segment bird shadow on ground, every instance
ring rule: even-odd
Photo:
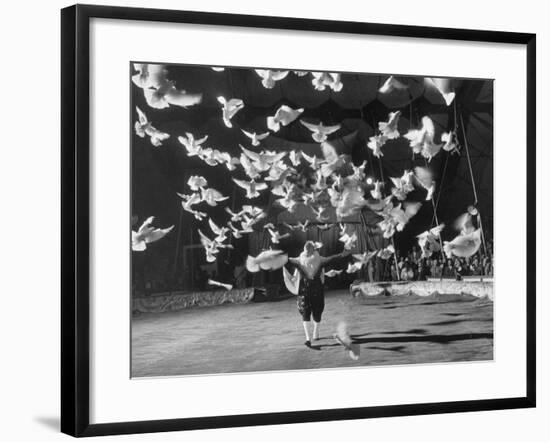
[[[354,339],[356,339],[364,337],[370,335],[377,335],[381,334],[388,335],[411,334],[416,334],[423,335],[428,333],[429,332],[425,329],[416,328],[412,329],[403,331],[396,331],[374,332],[368,332],[361,334],[351,334],[350,337]]]
[[[353,342],[358,344],[379,343],[390,342],[388,343],[423,342],[446,344],[456,341],[479,339],[493,339],[493,333],[463,333],[465,334],[441,335],[414,335],[398,336],[386,337],[364,338],[354,338]]]
[[[459,324],[465,322],[491,322],[494,320],[491,318],[469,318],[467,319],[459,319],[440,321],[426,324],[424,325],[431,326],[437,326],[448,325]]]
[[[373,346],[369,346],[365,348],[369,350],[379,350],[386,351],[397,352],[402,353],[406,348],[406,346],[401,346],[385,347]]]

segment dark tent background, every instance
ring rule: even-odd
[[[189,158],[176,137],[189,131],[197,137],[210,136],[205,145],[240,156],[239,143],[249,148],[249,139],[239,130],[266,132],[266,116],[273,115],[282,104],[304,109],[301,119],[326,124],[341,124],[342,128],[328,139],[342,153],[349,153],[357,166],[367,159],[366,174],[374,180],[385,180],[387,192],[391,187],[389,176],[401,176],[404,170],[427,164],[419,154],[414,157],[406,139],[389,140],[382,149],[384,155],[379,161],[366,146],[367,139],[374,134],[378,122],[386,120],[389,112],[401,109],[399,128],[401,133],[419,125],[422,117],[428,115],[435,123],[437,141],[443,131],[456,130],[461,147],[459,155],[441,151],[429,164],[438,185],[434,197],[439,222],[450,222],[475,202],[472,178],[475,184],[479,209],[486,238],[492,237],[493,205],[493,81],[480,79],[452,79],[457,98],[448,107],[437,90],[427,87],[422,77],[396,77],[409,86],[408,90],[382,94],[377,91],[389,75],[342,73],[343,89],[339,92],[314,90],[310,75],[299,77],[291,73],[272,89],[265,89],[253,68],[229,68],[217,73],[208,67],[168,65],[168,78],[175,81],[177,88],[204,93],[201,105],[184,108],[174,106],[160,110],[149,108],[143,96],[143,91],[132,84],[132,122],[136,120],[135,106],[139,106],[157,129],[170,133],[171,137],[158,148],[151,145],[148,138],[141,139],[132,131],[132,205],[133,223],[139,225],[147,216],[156,216],[155,225],[163,227],[174,224],[175,229],[166,240],[151,244],[146,253],[133,253],[134,288],[144,287],[148,280],[152,290],[201,288],[206,272],[221,280],[233,280],[233,268],[241,263],[248,253],[254,255],[270,243],[260,224],[257,232],[244,239],[233,241],[235,251],[221,251],[217,263],[206,265],[203,251],[199,244],[197,227],[208,232],[207,221],[199,222],[190,214],[182,210],[177,192],[188,193],[187,180],[193,174],[203,175],[212,187],[231,197],[229,201],[234,210],[248,203],[242,190],[231,181],[231,174],[224,166],[210,167],[195,157]],[[308,130],[296,121],[263,141],[261,148],[272,150],[301,150],[321,157],[320,144],[314,143]],[[298,253],[306,239],[323,241],[323,255],[340,252],[337,225],[325,231],[313,228],[306,233],[297,231],[282,244],[291,255]],[[403,231],[395,235],[395,246],[404,253],[414,244],[416,235],[434,225],[433,203],[425,202]],[[349,221],[360,237],[358,251],[372,250],[384,244],[376,234],[376,217],[367,209]],[[270,209],[267,221],[278,223],[312,219],[311,212],[303,208],[292,215],[273,205],[273,196],[267,191],[252,204]],[[230,98],[241,98],[246,106],[232,119],[233,129],[227,128],[222,121],[220,106],[216,99],[220,95]],[[208,208],[208,213],[219,224],[228,221],[222,207]],[[423,194],[410,196],[422,201]],[[237,176],[243,179],[244,173],[240,169]]]

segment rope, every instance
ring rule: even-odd
[[[460,113],[460,118],[462,129],[464,145],[466,149],[466,153],[470,175],[472,183],[472,187],[475,201],[473,205],[477,207],[478,200],[476,186],[474,178],[469,149],[462,113]],[[487,251],[484,232],[482,223],[481,216],[478,209],[478,220],[481,236],[484,254],[487,255]]]

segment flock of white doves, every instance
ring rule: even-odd
[[[367,183],[364,171],[367,161],[356,167],[348,155],[339,155],[326,138],[341,128],[339,124],[326,126],[321,123],[307,122],[299,119],[304,110],[282,105],[273,115],[266,118],[266,130],[263,134],[240,129],[250,141],[250,148],[239,145],[241,153],[238,157],[205,145],[209,135],[197,138],[189,132],[177,137],[188,157],[197,157],[209,166],[227,168],[229,172],[244,171],[246,179],[231,178],[242,189],[250,202],[235,213],[228,207],[224,208],[230,218],[221,226],[215,223],[201,207],[216,206],[229,198],[209,185],[203,176],[191,176],[187,183],[190,193],[180,193],[182,207],[199,221],[208,220],[210,236],[198,229],[208,262],[214,262],[220,249],[231,248],[230,237],[239,238],[253,231],[253,225],[267,216],[266,212],[251,203],[263,193],[269,191],[277,197],[276,204],[293,213],[300,204],[309,206],[314,213],[317,229],[329,229],[329,208],[334,208],[338,221],[350,216],[367,207],[383,218],[379,225],[384,238],[392,238],[396,231],[402,231],[410,219],[418,212],[422,203],[407,201],[407,195],[416,188],[425,189],[427,202],[434,196],[435,182],[428,167],[416,167],[412,170],[405,170],[402,176],[390,178],[393,186],[385,197],[384,182]],[[401,111],[389,112],[387,121],[379,122],[377,133],[368,139],[367,146],[378,159],[383,155],[382,148],[388,140],[394,140],[402,136],[408,140],[413,152],[422,156],[428,162],[441,151],[459,151],[455,132],[442,133],[439,143],[435,141],[435,130],[433,122],[428,116],[424,116],[419,127],[402,134],[397,130]],[[165,66],[156,64],[133,64],[137,72],[132,78],[133,84],[142,89],[147,105],[155,109],[163,109],[172,106],[186,107],[201,104],[203,94],[177,89],[174,81],[169,80]],[[451,225],[460,233],[451,241],[441,242],[440,234],[445,226],[441,224],[417,236],[423,257],[428,257],[442,248],[447,256],[467,257],[476,253],[481,243],[481,231],[473,225],[478,209],[471,207]],[[313,140],[320,144],[320,156],[310,156],[299,150],[278,152],[260,149],[262,140],[297,120],[310,131]],[[336,93],[344,87],[339,73],[265,70],[255,69],[264,88],[271,89],[288,75],[311,76],[311,82],[315,90],[322,91],[328,88]],[[162,229],[153,227],[154,217],[149,217],[136,231],[132,231],[132,251],[144,251],[147,244],[165,237],[175,226]],[[280,250],[269,249],[247,260],[247,268],[251,271],[281,268],[287,261],[286,255]],[[171,135],[155,128],[142,110],[136,107],[138,119],[134,126],[136,134],[141,138],[149,137],[152,146],[158,147]],[[232,119],[245,105],[242,99],[219,96],[220,115],[226,127],[233,128]],[[380,250],[353,255],[356,261],[348,266],[347,273],[358,272],[374,255],[386,260],[395,252],[393,245]],[[293,230],[299,229],[305,232],[310,226],[309,221],[293,225],[285,224],[286,233],[281,233],[271,222],[264,225],[275,246]],[[426,85],[439,91],[448,106],[456,96],[448,79],[425,78]],[[389,94],[393,91],[407,89],[407,85],[390,75],[379,90],[380,94]],[[340,239],[346,250],[354,249],[358,235],[347,231],[345,224],[340,223]],[[335,276],[340,271],[332,270],[326,276]],[[230,286],[211,280],[212,285]],[[213,71],[222,72],[224,68],[212,67]],[[350,172],[346,177],[339,173],[346,170]]]

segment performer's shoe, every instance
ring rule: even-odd
[[[311,348],[311,342],[310,340],[306,340],[304,344],[306,347]]]

